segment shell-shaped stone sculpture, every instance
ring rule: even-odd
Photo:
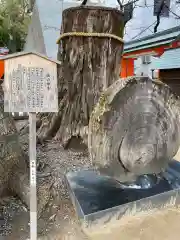
[[[145,174],[157,174],[164,171],[170,161],[176,153],[180,145],[180,105],[178,96],[175,95],[168,86],[163,83],[158,81],[154,81],[147,77],[133,77],[125,79],[120,79],[108,88],[101,96],[98,103],[95,107],[90,119],[89,126],[88,146],[92,162],[101,173],[108,175],[120,181],[127,181],[135,179],[138,176]]]

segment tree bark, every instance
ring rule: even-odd
[[[89,127],[88,147],[93,165],[102,173],[110,176],[122,182],[135,180],[137,176],[148,174],[156,174],[162,172],[167,166],[169,162],[178,150],[180,143],[180,116],[179,118],[180,109],[178,97],[173,94],[168,86],[160,82],[156,82],[146,77],[134,77],[127,79],[118,81],[104,91],[91,116]]]
[[[113,83],[119,78],[120,68],[120,64],[123,48],[123,43],[117,40],[106,37],[102,38],[95,37],[71,36],[62,39],[59,45],[58,55],[58,59],[62,62],[62,66],[58,70],[59,98],[59,110],[58,114],[48,114],[44,120],[38,132],[39,138],[46,139],[54,137],[56,140],[60,140],[65,146],[73,136],[81,137],[86,143],[87,141],[89,119],[94,105],[98,100],[101,92]],[[73,32],[102,33],[109,33],[123,38],[124,25],[122,12],[115,9],[98,7],[88,7],[82,6],[64,10],[62,18],[62,26],[61,33]]]
[[[4,112],[4,95],[3,90],[0,84],[0,197],[8,191],[10,191],[14,194],[19,196],[24,203],[29,206],[29,172],[26,160],[26,156],[22,150],[19,143],[18,134],[14,122],[12,115]]]

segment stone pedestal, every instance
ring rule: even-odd
[[[164,174],[164,178],[156,185],[149,189],[134,189],[124,188],[122,189],[119,183],[111,179],[99,175],[95,172],[88,170],[82,170],[78,172],[72,173],[68,173],[66,176],[66,180],[70,195],[76,211],[78,217],[86,228],[92,227],[93,225],[102,224],[106,224],[112,220],[119,220],[125,215],[134,215],[139,212],[148,211],[154,208],[160,209],[161,208],[178,205],[180,202],[180,163],[176,161],[172,161],[169,166],[167,170]]]

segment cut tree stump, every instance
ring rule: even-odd
[[[122,182],[135,180],[137,176],[147,174],[156,174],[164,171],[168,163],[176,153],[180,145],[180,103],[178,97],[174,95],[168,86],[160,82],[153,81],[147,77],[133,77],[126,79],[121,79],[104,91],[91,116],[89,127],[88,147],[93,165],[103,174],[108,175]]]
[[[39,139],[49,139],[54,137],[56,140],[60,140],[65,147],[73,136],[81,137],[87,144],[87,139],[89,119],[91,113],[94,105],[98,100],[101,92],[103,91],[118,79],[119,79],[121,58],[123,49],[123,43],[117,40],[107,37],[102,38],[98,37],[69,36],[62,39],[59,45],[58,58],[62,63],[58,71],[59,97],[59,114],[49,114],[43,119],[42,124],[38,132]],[[70,8],[63,11],[61,33],[73,32],[102,33],[110,33],[122,38],[123,36],[124,24],[122,12],[112,8],[96,7],[89,7],[84,6],[80,7]]]

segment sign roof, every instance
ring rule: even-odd
[[[38,56],[41,58],[46,59],[48,61],[53,62],[60,65],[62,63],[59,61],[51,59],[44,55],[34,51],[27,52],[23,51],[21,52],[14,53],[12,54],[8,54],[2,57],[2,60],[6,60],[14,58],[23,56],[31,54]]]

